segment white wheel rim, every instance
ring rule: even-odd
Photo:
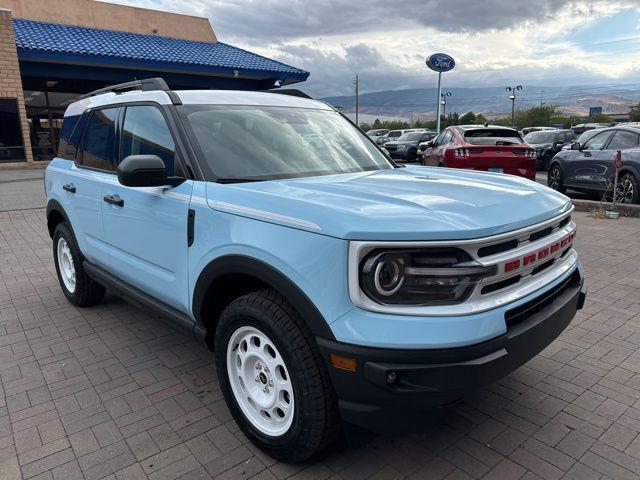
[[[62,237],[58,239],[57,248],[57,255],[59,272],[65,287],[70,293],[74,293],[76,286],[76,273],[72,255],[67,241]]]
[[[266,435],[273,437],[284,435],[292,425],[294,414],[294,393],[289,373],[282,356],[272,341],[261,331],[253,327],[246,326],[238,329],[232,335],[228,344],[226,357],[228,376],[234,396],[244,415],[254,428]]]

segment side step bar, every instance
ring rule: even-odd
[[[201,342],[206,345],[205,336],[205,331],[197,325],[192,318],[157,299],[124,282],[103,269],[85,260],[84,259],[83,264],[84,270],[90,278],[103,286],[110,292],[133,303],[150,309],[161,315],[161,320],[172,327],[176,327],[182,331],[193,335]]]

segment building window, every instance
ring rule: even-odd
[[[16,99],[0,99],[0,162],[6,162],[25,161],[25,155],[18,107]]]

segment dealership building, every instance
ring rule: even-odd
[[[308,72],[218,41],[208,19],[88,0],[0,0],[0,167],[15,164],[43,165],[55,155],[63,114],[68,104],[83,94],[109,85],[144,78],[163,77],[172,89],[219,89],[266,90],[307,80]]]

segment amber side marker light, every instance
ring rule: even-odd
[[[330,354],[330,358],[331,362],[334,367],[339,369],[344,370],[351,372],[356,372],[356,360],[353,358],[348,358],[339,356],[334,354]]]

